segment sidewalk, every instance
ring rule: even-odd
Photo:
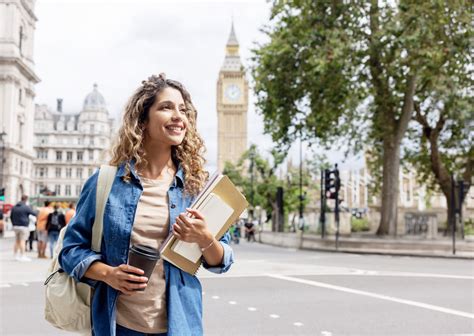
[[[20,262],[14,259],[13,253],[14,235],[13,231],[6,231],[3,237],[0,237],[0,287],[7,287],[13,284],[22,284],[30,282],[44,282],[48,274],[48,270],[51,263],[51,259],[37,259],[36,241],[33,245],[34,251],[25,253],[32,260],[29,262]]]
[[[462,259],[474,259],[474,242],[456,239],[456,254],[452,254],[452,238],[446,237],[435,239],[407,238],[403,237],[397,238],[390,238],[371,236],[343,237],[339,237],[338,247],[336,250],[335,241],[335,236],[329,236],[323,239],[318,235],[306,233],[286,233],[261,231],[257,238],[260,242],[265,244],[309,250],[366,254],[377,254],[403,256],[430,257],[436,257]]]

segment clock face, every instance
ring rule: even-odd
[[[238,85],[234,84],[231,84],[227,86],[225,90],[225,94],[226,98],[233,102],[238,101],[241,95],[241,91]]]

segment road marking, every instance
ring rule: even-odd
[[[275,314],[270,314],[269,316],[274,319],[276,319],[280,317],[279,315]]]
[[[253,307],[248,307],[248,310],[251,311],[257,311],[257,308]]]
[[[11,285],[7,283],[3,284],[0,284],[0,288],[7,288],[11,287]]]
[[[332,336],[332,333],[328,331],[322,331],[321,334],[321,336]]]
[[[303,326],[303,323],[299,322],[294,322],[293,325],[299,327]]]
[[[383,295],[355,289],[319,282],[280,275],[272,274],[268,274],[267,276],[272,278],[289,281],[300,283],[313,286],[336,290],[349,293],[366,296],[370,297],[404,304],[436,311],[467,318],[474,319],[474,314],[456,310],[433,305],[420,302],[396,298],[394,297]]]
[[[228,303],[232,305],[236,305],[238,303],[235,301],[229,301]]]
[[[219,299],[219,296],[212,296],[212,299]]]
[[[27,287],[30,285],[27,283],[20,283],[19,285]]]

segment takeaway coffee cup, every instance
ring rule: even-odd
[[[144,276],[149,279],[153,272],[155,266],[160,257],[160,254],[158,250],[148,246],[142,245],[133,245],[129,251],[129,255],[128,264],[143,270],[144,272]],[[145,291],[145,287],[141,289],[136,289],[139,291]]]

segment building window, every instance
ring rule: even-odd
[[[78,137],[80,138],[77,138],[77,142],[80,146],[82,143],[82,138]]]
[[[82,168],[77,168],[76,171],[76,177],[78,178],[82,178],[83,170]]]
[[[88,151],[89,155],[89,159],[91,162],[94,158],[94,155],[93,150],[90,150]]]
[[[93,169],[91,168],[89,168],[88,173],[88,174],[90,177],[93,173]]]
[[[19,98],[18,103],[21,105],[23,105],[23,90],[21,89],[19,89]]]
[[[56,196],[59,196],[61,193],[61,185],[55,185],[55,192]]]
[[[66,160],[70,162],[71,161],[72,161],[73,156],[73,152],[69,151],[68,150]]]
[[[38,176],[41,177],[45,177],[46,175],[46,169],[43,167],[39,167],[38,170]]]
[[[76,196],[79,196],[81,191],[81,185],[76,185]]]
[[[40,159],[47,159],[47,151],[45,150],[38,150],[37,153],[37,158]]]
[[[94,133],[95,131],[95,126],[96,125],[92,124],[90,126],[90,133]]]
[[[62,152],[60,151],[56,151],[56,160],[58,161],[62,161]]]
[[[24,165],[23,161],[20,161],[20,175],[24,174],[23,173],[23,163]]]
[[[78,161],[82,161],[83,159],[83,153],[82,151],[78,151],[77,154],[77,159]]]
[[[58,178],[62,177],[61,176],[61,168],[56,168],[55,172],[55,176]]]
[[[71,187],[70,185],[66,185],[65,188],[65,195],[67,196],[71,196]]]
[[[94,139],[95,138],[90,138],[90,145],[94,145],[95,144]]]
[[[72,168],[66,168],[66,176],[67,178],[71,178],[72,176]]]

